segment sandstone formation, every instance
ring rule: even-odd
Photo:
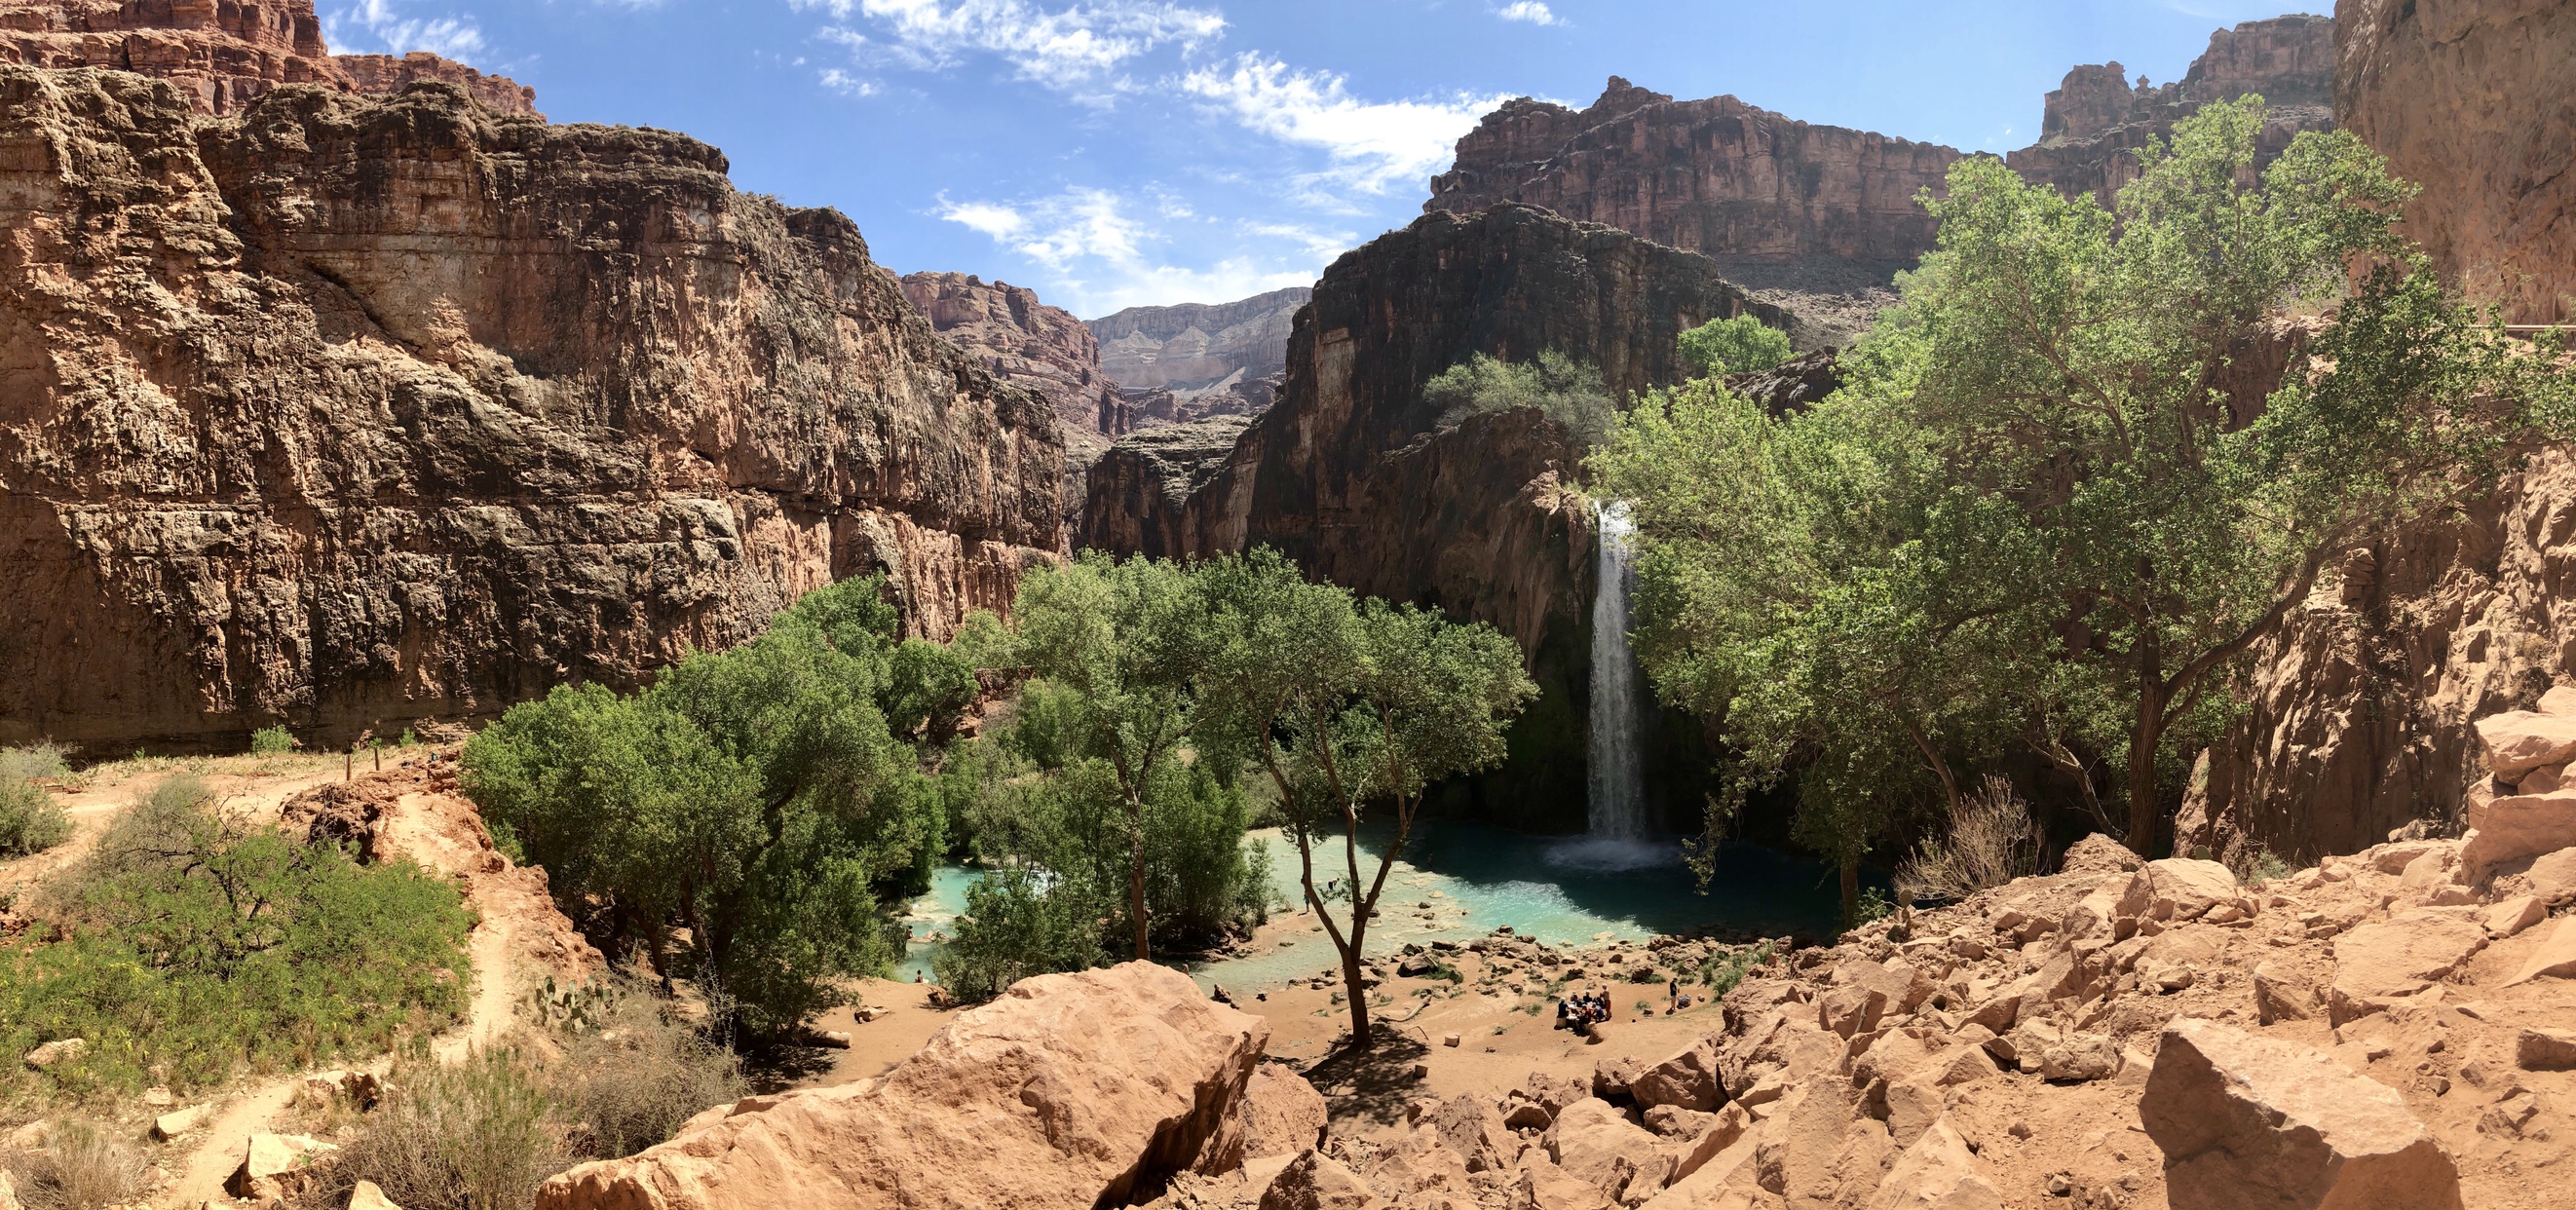
[[[1061,549],[1061,441],[1053,412],[936,336],[838,212],[793,209],[733,190],[720,152],[679,135],[496,115],[453,86],[417,83],[390,100],[281,86],[227,119],[202,120],[178,87],[128,73],[0,68],[0,229],[0,541],[14,574],[0,597],[0,743],[43,737],[126,752],[139,743],[237,744],[250,729],[283,720],[319,744],[420,719],[485,714],[569,680],[629,685],[686,650],[738,643],[802,592],[851,573],[888,569],[911,630],[943,636],[969,608],[1005,606],[1022,568]]]
[[[1101,345],[1101,367],[1109,377],[1127,388],[1169,390],[1182,397],[1206,396],[1211,402],[1177,421],[1240,410],[1257,412],[1269,402],[1258,384],[1284,371],[1289,336],[1296,312],[1312,297],[1308,287],[1290,287],[1230,303],[1135,307],[1087,322]],[[1244,402],[1225,403],[1227,396]]]
[[[2539,324],[2576,321],[2576,175],[2567,172],[2570,142],[2576,142],[2576,9],[2553,0],[2337,0],[2335,119],[2389,159],[2392,172],[2424,187],[2407,211],[2405,229],[2472,297],[2508,306],[2512,323]]]
[[[1217,421],[1183,441],[1156,442],[1151,432],[1120,442],[1093,471],[1080,545],[1166,557],[1205,557],[1269,544],[1296,560],[1310,574],[1370,595],[1433,606],[1502,628],[1530,652],[1546,695],[1514,731],[1515,766],[1486,785],[1564,826],[1564,803],[1582,801],[1583,728],[1580,724],[1593,564],[1589,510],[1571,479],[1576,457],[1560,427],[1533,412],[1488,414],[1446,430],[1419,393],[1428,378],[1478,352],[1518,360],[1552,349],[1600,367],[1611,390],[1622,398],[1684,377],[1675,341],[1680,331],[1711,319],[1747,313],[1784,326],[1789,318],[1727,282],[1712,262],[1611,229],[1567,220],[1532,207],[1506,204],[1469,217],[1437,211],[1342,258],[1327,270],[1291,336],[1285,393],[1216,459]]]
[[[170,80],[197,114],[230,115],[281,84],[311,84],[346,93],[391,94],[422,80],[457,85],[494,112],[535,117],[534,90],[423,51],[403,55],[332,55],[325,45],[313,0],[0,0],[0,62],[55,69],[89,67],[128,71]]]
[[[977,360],[999,380],[1037,392],[1053,408],[1065,441],[1066,467],[1060,502],[1070,522],[1084,499],[1084,474],[1116,437],[1135,428],[1118,385],[1101,372],[1099,342],[1082,322],[1063,309],[1043,304],[1033,290],[968,274],[921,272],[900,279],[905,297],[929,319],[934,329]]]
[[[1613,76],[1601,97],[1583,111],[1521,97],[1502,105],[1459,141],[1454,167],[1432,180],[1426,211],[1471,214],[1505,201],[1545,207],[1569,218],[1617,227],[1663,244],[1709,255],[1737,279],[1823,329],[1815,343],[1847,343],[1892,296],[1888,279],[1933,246],[1934,220],[1914,201],[1920,190],[1940,187],[1957,150],[1840,127],[1809,125],[1725,96],[1681,103]]]
[[[2439,1210],[2461,1206],[2459,1177],[2452,1159],[2392,1089],[2343,1067],[2313,1048],[2264,1039],[2210,1021],[2181,1020],[2166,1028],[2139,1110],[2149,1134],[2163,1151],[2168,1204],[2177,1210],[2331,1207]]]
[[[1206,1000],[1186,975],[1141,961],[1110,969],[1026,979],[990,1005],[965,1012],[884,1077],[849,1085],[747,1099],[703,1113],[671,1141],[629,1158],[583,1165],[544,1183],[538,1210],[700,1210],[752,1206],[795,1206],[813,1209],[972,1206],[1083,1210],[1141,1200],[1181,1171],[1223,1172],[1242,1164],[1244,1096],[1270,1032],[1261,1020]]]
[[[2212,33],[2209,48],[2193,63],[2182,80],[2155,87],[2142,76],[2132,85],[2120,63],[2077,66],[2045,100],[2040,141],[2008,155],[2008,164],[2027,179],[2051,185],[2069,197],[2088,192],[2105,202],[2139,173],[2136,152],[2152,138],[2170,137],[2174,124],[2208,103],[2255,93],[2264,96],[2268,114],[2258,150],[2262,163],[2278,155],[2298,132],[2334,127],[2335,22],[2324,16],[2292,15],[2244,23]]]

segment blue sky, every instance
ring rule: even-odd
[[[1455,139],[1498,101],[1517,94],[1588,105],[1611,73],[1684,99],[1727,93],[1796,118],[1998,153],[2033,141],[2043,96],[2071,65],[2114,60],[2161,83],[2179,76],[2217,27],[2294,10],[2275,0],[1819,0],[1767,4],[1726,0],[612,0],[319,0],[337,51],[432,50],[531,85],[552,120],[619,123],[684,131],[724,149],[739,185],[799,205],[836,206],[858,221],[879,261],[901,272],[946,268],[1024,284],[1088,319],[1133,304],[1226,300],[1312,279],[1333,256],[1415,216]]]

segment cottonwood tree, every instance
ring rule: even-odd
[[[1306,583],[1285,559],[1265,549],[1200,569],[1217,636],[1205,676],[1208,736],[1229,735],[1273,783],[1299,855],[1301,888],[1340,957],[1350,1007],[1352,1044],[1364,1047],[1373,1039],[1362,968],[1367,931],[1391,869],[1400,860],[1428,788],[1446,778],[1491,767],[1505,756],[1504,730],[1537,692],[1513,643],[1488,625],[1455,623],[1436,613],[1371,599],[1358,603],[1342,588]],[[1337,918],[1318,882],[1316,848],[1333,843],[1336,832],[1348,887],[1347,920]],[[1391,822],[1391,834],[1365,878],[1359,833],[1371,817]]]
[[[1200,588],[1188,570],[1166,561],[1137,558],[1121,562],[1093,550],[1069,565],[1039,570],[1024,580],[1014,603],[1017,635],[1013,650],[1034,676],[1069,693],[1060,704],[1067,717],[1062,729],[1078,754],[1103,759],[1114,773],[1129,846],[1128,906],[1135,959],[1146,960],[1150,953],[1147,889],[1148,797],[1165,765],[1178,759],[1192,729],[1197,703],[1196,683],[1209,657],[1211,638]]]

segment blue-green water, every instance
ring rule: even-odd
[[[1837,892],[1826,867],[1747,844],[1723,848],[1707,895],[1698,894],[1677,842],[1618,842],[1533,836],[1467,823],[1431,820],[1420,827],[1389,879],[1367,942],[1371,957],[1393,952],[1409,942],[1473,938],[1505,925],[1552,944],[1644,939],[1712,923],[1778,936],[1796,931],[1830,936],[1838,908]],[[1310,932],[1262,953],[1196,965],[1193,972],[1203,984],[1222,983],[1237,989],[1271,988],[1336,964],[1330,942],[1321,932]],[[976,873],[951,867],[938,870],[931,893],[916,902],[909,918],[919,939],[950,931]],[[1292,843],[1275,830],[1252,834],[1272,852],[1273,906],[1303,905],[1298,856]],[[939,944],[918,939],[898,969],[898,979],[925,978]],[[1339,841],[1316,849],[1317,878],[1349,878]],[[1361,877],[1374,877],[1381,838],[1363,836]]]

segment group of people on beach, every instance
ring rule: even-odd
[[[1613,1013],[1607,995],[1587,991],[1580,992],[1560,1000],[1555,1028],[1572,1030],[1579,1033],[1592,1025],[1608,1021]]]

